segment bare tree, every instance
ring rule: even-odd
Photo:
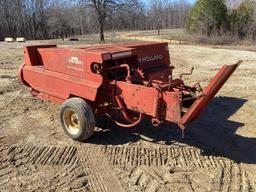
[[[102,42],[106,41],[105,40],[104,33],[104,27],[106,20],[106,18],[110,16],[112,11],[113,11],[117,8],[120,3],[118,0],[85,0],[88,4],[93,6],[97,14],[97,18],[99,26],[100,40]]]
[[[151,0],[150,2],[150,6],[151,14],[154,25],[158,32],[158,35],[160,35],[160,29],[162,28],[163,14],[163,0]]]
[[[108,18],[110,22],[111,21],[113,17],[111,16],[119,14],[121,12],[126,12],[126,13],[132,10],[133,10],[133,14],[134,13],[139,10],[140,3],[139,0],[85,0],[86,3],[94,8],[97,14],[97,19],[99,27],[100,39],[101,43],[105,41],[104,33],[105,25]],[[134,21],[137,19],[133,18]]]

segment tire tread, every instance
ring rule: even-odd
[[[82,133],[84,133],[80,135],[76,138],[75,138],[68,134],[71,138],[75,140],[82,141],[86,140],[88,138],[93,135],[94,131],[95,123],[95,118],[92,110],[90,106],[86,101],[81,98],[77,97],[74,97],[69,99],[64,102],[61,108],[61,111],[65,109],[65,107],[69,107],[74,109],[78,114],[80,117],[82,116],[84,123],[85,124],[81,125],[83,130]],[[62,119],[61,119],[61,123],[65,131],[66,132],[64,124],[62,123]],[[61,116],[62,112],[59,117],[62,118]]]

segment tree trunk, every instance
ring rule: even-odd
[[[158,25],[157,30],[158,36],[160,36],[160,27]]]
[[[99,30],[100,34],[100,41],[103,43],[105,43],[104,30],[104,23],[101,19],[99,22],[99,28],[100,32]]]
[[[84,30],[82,18],[81,14],[79,18],[80,20],[80,35],[84,35]]]

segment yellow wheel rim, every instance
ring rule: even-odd
[[[79,132],[81,125],[80,127],[80,122],[77,114],[70,108],[69,108],[64,111],[64,123],[67,130],[70,134],[75,135]]]

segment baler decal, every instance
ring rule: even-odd
[[[149,62],[161,60],[163,59],[163,55],[159,54],[158,55],[154,55],[142,57],[143,58],[138,58],[138,60],[140,63],[145,62]]]
[[[66,67],[74,70],[80,71],[84,71],[83,67],[84,63],[84,62],[77,57],[71,56],[69,60],[68,58],[68,61]]]

